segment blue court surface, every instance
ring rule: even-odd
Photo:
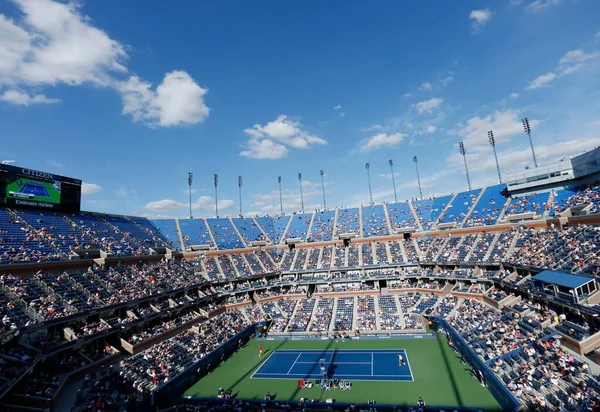
[[[50,195],[44,185],[31,182],[27,182],[19,191],[21,193],[25,194],[29,194],[40,197],[50,197]]]
[[[397,350],[277,350],[272,353],[253,375],[252,379],[313,379],[322,378],[321,367],[321,360],[326,367],[328,378],[332,379],[336,378],[344,380],[362,381],[414,381],[408,358],[404,349]],[[400,365],[399,354],[404,358],[404,365]]]

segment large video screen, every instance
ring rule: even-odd
[[[34,202],[43,202],[55,204],[61,204],[61,181],[45,182],[23,178],[19,178],[16,180],[6,185],[6,197],[10,198],[33,201]]]
[[[81,196],[81,180],[66,177],[38,171],[6,165],[0,165],[0,204],[16,207],[30,207],[44,209],[53,209],[68,212],[79,212]]]

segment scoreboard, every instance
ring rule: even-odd
[[[81,180],[25,168],[8,165],[0,164],[0,205],[7,207],[24,207],[53,210],[74,213],[80,211],[81,191]]]

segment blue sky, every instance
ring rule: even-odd
[[[12,0],[0,2],[0,116],[3,159],[15,160],[18,165],[80,178],[85,182],[82,209],[140,215],[187,216],[187,174],[194,171],[193,198],[195,215],[214,215],[213,173],[219,173],[220,213],[234,215],[239,211],[237,175],[243,175],[243,212],[263,214],[279,212],[277,176],[281,175],[285,210],[289,212],[301,209],[297,173],[303,174],[306,211],[322,207],[319,169],[325,170],[327,203],[331,206],[367,204],[369,200],[365,163],[369,161],[374,201],[394,201],[388,159],[393,159],[399,200],[418,196],[413,156],[417,155],[424,195],[447,193],[467,187],[457,143],[464,140],[473,185],[495,183],[496,170],[486,132],[493,130],[503,173],[532,165],[528,142],[519,120],[529,117],[540,164],[600,145],[600,2],[589,0],[551,0],[431,2],[363,1],[335,2],[246,2],[140,1],[55,2],[48,0]]]

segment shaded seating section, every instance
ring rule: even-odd
[[[308,250],[308,257],[306,263],[306,269],[316,269],[317,267],[321,248],[314,248]]]
[[[209,228],[212,234],[218,249],[230,249],[243,248],[244,245],[238,235],[228,218],[213,218],[207,220]]]
[[[288,239],[294,239],[298,238],[306,241],[307,232],[313,215],[312,213],[305,213],[303,214],[296,214],[291,217],[291,221],[289,225],[288,229],[283,240]]]
[[[66,254],[75,249],[82,249],[88,247],[100,247],[95,238],[85,234],[76,224],[65,219],[63,215],[50,212],[44,212],[24,210],[14,210],[15,214],[30,226],[37,230],[40,235],[55,248]]]
[[[388,215],[392,231],[399,229],[406,228],[417,228],[416,220],[411,210],[410,206],[408,202],[400,202],[396,203],[391,203],[387,205]]]
[[[315,311],[314,311],[311,324],[308,330],[318,332],[325,332],[329,330],[330,325],[332,317],[334,304],[334,298],[330,297],[320,297],[316,305]]]
[[[363,331],[370,331],[379,329],[377,322],[377,318],[375,310],[375,301],[373,295],[359,295],[357,305],[357,329]]]
[[[335,316],[333,328],[334,331],[349,331],[353,330],[354,306],[354,297],[339,297],[337,303],[337,307],[335,312]]]
[[[403,329],[403,325],[400,314],[399,309],[394,296],[390,295],[384,295],[382,296],[377,296],[379,308],[380,325],[380,329],[385,330],[399,330]]]
[[[358,208],[351,208],[349,209],[338,209],[337,223],[337,227],[335,229],[335,234],[339,236],[340,234],[349,233],[354,233],[360,236],[359,225],[360,227],[359,212]]]
[[[0,208],[0,263],[5,264],[16,262],[38,262],[58,260],[64,257],[63,253],[50,247],[39,235],[30,229],[20,224],[15,217],[11,215],[4,209]]]
[[[356,244],[351,244],[347,249],[348,254],[347,257],[347,266],[350,267],[354,267],[359,266],[359,249],[358,249],[360,245]]]
[[[308,242],[312,242],[331,241],[333,234],[333,228],[335,216],[335,211],[316,211],[314,217],[310,233],[307,239]]]
[[[166,247],[173,249],[180,250],[181,248],[178,235],[172,239],[167,237],[154,225],[152,221],[146,218],[131,216],[126,217],[145,231],[154,239],[160,240]]]
[[[507,200],[501,193],[506,187],[506,185],[502,184],[500,185],[490,186],[486,187],[477,204],[473,209],[466,222],[465,221],[465,226],[473,226],[492,225],[496,223],[502,211]]]
[[[294,264],[293,270],[303,270],[304,268],[305,263],[307,255],[307,249],[297,249],[296,256],[296,258]]]
[[[374,265],[372,249],[372,244],[373,243],[369,242],[367,243],[363,243],[361,244],[362,254],[362,261],[361,266]]]
[[[362,206],[362,219],[363,237],[384,236],[389,234],[384,210],[382,205],[375,205],[371,206]]]
[[[494,233],[483,233],[479,235],[478,240],[475,244],[471,245],[471,253],[469,261],[483,261],[490,247],[494,237]]]
[[[208,230],[208,228],[204,219],[179,219],[179,224],[183,238],[184,244],[186,248],[193,245],[208,245],[212,247],[216,247],[212,240]]]
[[[387,264],[388,262],[388,255],[386,247],[386,242],[379,241],[374,243],[375,245],[375,252],[377,259],[377,264]],[[363,259],[364,257],[364,251],[363,253]]]

